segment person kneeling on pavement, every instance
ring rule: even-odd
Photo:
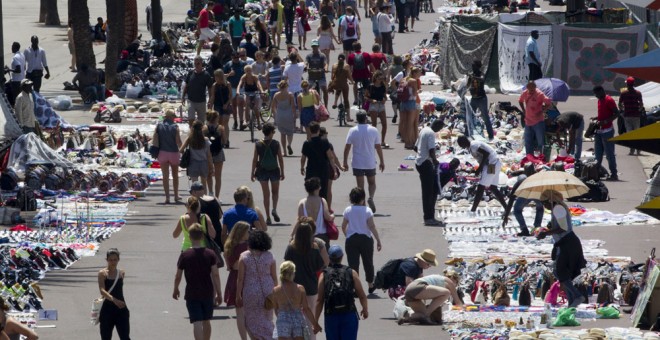
[[[415,322],[433,325],[442,323],[442,306],[451,296],[453,304],[462,307],[463,303],[457,292],[458,282],[458,275],[454,273],[449,277],[436,274],[428,275],[415,280],[407,286],[404,294],[406,305],[412,308],[414,312],[409,318],[400,320],[399,323],[408,322]],[[427,306],[424,300],[432,300]]]

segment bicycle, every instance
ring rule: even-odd
[[[250,130],[250,137],[251,135],[250,141],[255,143],[254,130],[254,123],[256,119],[258,125],[257,129],[261,130],[261,121],[264,118],[257,120],[256,113],[258,111],[261,117],[261,108],[256,109],[255,101],[257,96],[261,96],[263,93],[257,91],[257,92],[245,92],[246,100],[246,105],[248,117],[248,126]]]

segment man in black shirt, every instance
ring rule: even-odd
[[[396,285],[404,288],[414,280],[422,277],[424,269],[428,269],[432,266],[437,266],[438,264],[435,252],[431,249],[424,249],[421,253],[417,253],[414,257],[404,259],[399,265],[396,276]]]
[[[319,51],[319,41],[316,39],[311,41],[312,53],[306,56],[305,64],[308,74],[308,80],[313,88],[316,81],[318,81],[319,86],[323,94],[323,100],[325,105],[328,106],[328,97],[327,82],[325,73],[327,72],[327,65],[326,56]]]
[[[292,41],[293,33],[293,27],[295,15],[296,1],[292,0],[282,0],[282,4],[284,9],[284,28],[286,40],[285,44],[288,45],[293,44],[293,39]]]
[[[190,190],[190,194],[198,199],[200,204],[200,213],[206,215],[210,218],[216,233],[215,242],[223,249],[223,244],[221,239],[222,231],[222,225],[221,220],[223,213],[220,203],[216,197],[207,195],[204,194],[204,187],[202,183],[196,180],[191,186]]]
[[[584,117],[580,114],[576,112],[567,112],[559,115],[557,119],[558,133],[566,131],[568,128],[569,144],[568,153],[574,156],[576,161],[580,159],[581,155],[582,146],[584,130]]]
[[[472,73],[468,77],[468,81],[467,85],[471,96],[470,105],[475,115],[478,109],[485,124],[489,140],[493,140],[494,136],[492,125],[489,115],[488,102],[484,86],[485,82],[484,75],[481,70],[482,66],[482,62],[479,60],[474,60],[472,64]]]
[[[207,93],[211,93],[212,87],[214,81],[212,77],[205,71],[202,58],[200,56],[196,56],[194,60],[194,70],[190,72],[186,78],[186,84],[182,92],[182,103],[185,104],[186,96],[188,94],[188,121],[191,126],[194,121],[198,120],[202,122],[206,122],[207,98]]]
[[[311,138],[303,143],[301,161],[301,174],[305,176],[305,180],[314,177],[319,177],[321,184],[320,196],[327,199],[327,187],[329,176],[328,168],[330,164],[338,164],[338,161],[334,159],[334,155],[331,149],[329,141],[320,137],[320,127],[319,123],[314,121],[310,123],[309,127],[311,134]]]

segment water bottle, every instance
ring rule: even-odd
[[[549,303],[545,303],[544,308],[544,314],[546,317],[546,327],[548,328],[552,328],[552,311],[551,307]]]

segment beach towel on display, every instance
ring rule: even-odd
[[[528,62],[525,57],[526,44],[532,30],[537,30],[539,33],[538,44],[544,77],[549,75],[550,69],[553,59],[552,36],[552,26],[548,25],[538,26],[523,26],[498,24],[498,61],[500,81],[500,90],[505,94],[514,94],[521,93],[523,86],[527,83],[529,74]]]
[[[619,93],[619,89],[626,86],[625,82],[626,76],[605,70],[604,67],[642,53],[645,36],[645,25],[630,26],[622,28],[586,28],[561,25],[553,25],[554,68],[553,76],[567,82],[573,95],[591,95],[593,87],[598,85],[603,86],[608,93]]]
[[[471,72],[471,67],[473,60],[478,59],[483,63],[482,72],[487,75],[489,62],[497,29],[495,25],[484,30],[471,30],[453,23],[449,29],[448,35],[446,60],[443,72],[443,82],[456,80]]]

